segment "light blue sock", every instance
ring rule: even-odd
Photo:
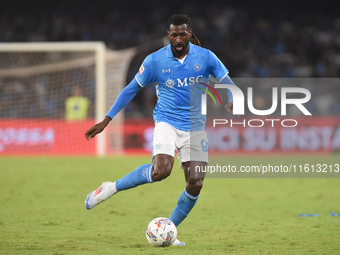
[[[146,164],[140,166],[133,171],[116,181],[116,187],[117,191],[127,190],[128,189],[136,187],[139,185],[147,183],[151,183],[153,182],[151,174],[152,172],[152,165],[150,164]]]
[[[200,195],[194,196],[190,195],[186,190],[185,188],[183,192],[180,196],[178,200],[177,205],[169,218],[177,227],[187,216],[196,203],[199,196]]]

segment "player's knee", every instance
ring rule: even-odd
[[[152,180],[155,181],[160,181],[168,177],[171,173],[172,168],[172,164],[169,162],[160,162],[162,163],[158,163],[154,164],[152,174]]]
[[[187,187],[186,187],[189,194],[196,196],[199,194],[203,186],[203,179],[194,179],[190,178],[187,183]]]

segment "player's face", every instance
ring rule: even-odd
[[[178,58],[185,56],[187,54],[189,49],[188,45],[192,34],[192,30],[188,30],[187,26],[188,25],[184,24],[178,26],[171,24],[169,29],[168,31],[168,35],[171,45],[174,56]]]

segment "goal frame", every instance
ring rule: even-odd
[[[72,52],[81,51],[93,51],[95,55],[95,80],[96,84],[95,111],[95,118],[98,124],[104,117],[106,113],[105,109],[106,73],[106,45],[102,42],[25,42],[21,43],[0,43],[0,52],[46,52],[50,51],[61,52],[74,51]],[[102,157],[105,155],[106,145],[106,135],[104,131],[103,134],[96,138],[96,152],[97,156]]]

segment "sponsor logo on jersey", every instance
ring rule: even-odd
[[[203,75],[200,75],[196,77],[185,77],[182,81],[181,79],[177,79],[178,83],[178,87],[186,86],[190,85],[194,85],[196,83],[200,83],[202,78],[203,78]]]
[[[176,87],[181,87],[186,86],[193,85],[197,83],[201,83],[203,76],[204,75],[200,75],[196,77],[186,77],[182,79],[177,79],[177,84],[174,79],[169,78],[165,81],[165,85],[170,88],[171,88],[176,85],[178,86]]]
[[[170,78],[168,78],[165,83],[167,87],[172,88],[175,84],[174,80],[173,80]]]

